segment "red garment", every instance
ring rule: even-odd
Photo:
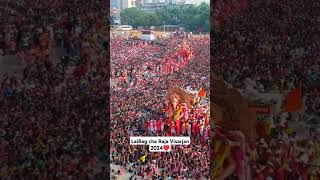
[[[83,65],[78,66],[74,71],[74,75],[78,77],[80,77],[84,75],[87,71],[87,69],[86,65],[83,64]]]
[[[181,131],[181,124],[179,119],[175,121],[175,128],[177,135],[180,135]]]
[[[284,174],[283,169],[280,168],[276,170],[276,180],[284,180]]]
[[[196,134],[200,134],[201,126],[201,124],[197,124],[196,127]]]
[[[186,131],[187,133],[187,124],[186,123],[182,123],[182,125],[181,130],[184,135]]]
[[[301,177],[302,180],[308,180],[307,169],[305,166],[301,166],[300,165],[299,170]]]
[[[186,125],[187,131],[189,136],[191,136],[191,125],[189,123]]]
[[[3,161],[7,159],[8,158],[8,154],[6,152],[4,145],[0,144],[0,161]]]
[[[169,117],[167,121],[168,124],[166,125],[171,126],[172,122],[171,118]]]
[[[66,168],[66,172],[71,173],[76,170],[77,166],[75,162],[71,161],[67,166]]]
[[[158,133],[159,132],[161,131],[161,121],[159,119],[156,123]]]
[[[241,164],[244,159],[244,153],[240,147],[237,147],[233,149],[233,155],[235,159],[236,163],[236,168],[235,172],[239,178],[240,176],[241,178],[243,172],[242,172],[243,170]]]
[[[198,121],[200,117],[199,110],[198,108],[196,111],[196,117],[195,117]]]
[[[195,122],[192,123],[192,129],[191,127],[192,131],[192,134],[195,135],[197,134],[196,130],[197,132],[196,128],[197,130],[197,123]]]
[[[209,124],[209,120],[208,122],[207,116],[204,116],[204,124],[206,128]]]
[[[260,173],[253,179],[258,180],[265,180],[265,176],[261,173]]]
[[[149,130],[150,128],[150,122],[149,121],[145,121],[145,126],[146,130]]]

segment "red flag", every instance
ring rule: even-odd
[[[284,100],[283,105],[283,111],[286,112],[296,112],[300,110],[302,106],[302,90],[301,83],[299,83],[297,87],[292,91],[287,94]]]

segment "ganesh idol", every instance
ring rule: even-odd
[[[181,132],[182,118],[185,119],[183,120],[188,119],[188,107],[190,106],[190,102],[189,95],[185,91],[178,87],[171,87],[168,92],[167,100],[167,104],[166,111],[168,119],[168,125],[170,129],[171,134],[178,134],[178,136]]]

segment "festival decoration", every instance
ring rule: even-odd
[[[247,101],[241,95],[237,90],[230,87],[222,80],[221,80],[216,77],[214,77],[212,82],[213,86],[213,91],[216,94],[212,94],[213,98],[213,119],[215,128],[214,131],[214,140],[212,141],[212,145],[214,150],[211,157],[213,162],[211,166],[211,178],[214,179],[221,177],[227,177],[234,173],[234,171],[230,172],[231,171],[225,172],[224,170],[228,169],[228,167],[233,166],[232,162],[237,158],[231,153],[233,147],[228,144],[235,137],[227,132],[236,131],[240,131],[244,133],[244,137],[251,143],[255,142],[256,136],[256,117],[255,112],[250,109]]]
[[[183,103],[185,103],[188,108],[192,107],[191,106],[191,102],[190,95],[184,90],[177,86],[173,86],[169,88],[167,94],[166,99],[169,103],[169,104],[174,102],[181,105]]]
[[[189,119],[188,108],[186,103],[182,103],[182,110],[184,119],[188,120]]]
[[[198,97],[205,97],[205,90],[202,88],[201,88],[198,93]]]
[[[225,161],[231,154],[231,149],[229,145],[227,143],[225,138],[218,132],[220,131],[216,131],[215,133],[217,140],[212,141],[213,147],[213,152],[212,156],[214,157],[213,165],[211,171],[211,177],[214,178],[221,176],[221,175]]]
[[[176,53],[176,57],[179,57],[184,59],[188,59],[192,56],[192,52],[191,52],[189,47],[187,46],[185,42],[183,42],[180,49],[179,50],[178,49]]]
[[[189,93],[181,88],[177,86],[173,86],[169,88],[166,98],[167,101],[166,112],[168,116],[168,120],[167,122],[171,133],[180,135],[180,133],[187,134],[195,136],[204,136],[204,132],[206,128],[210,123],[206,121],[208,114],[208,108],[204,106],[200,106],[200,104],[195,104],[193,100],[196,94]]]

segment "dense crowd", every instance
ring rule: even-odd
[[[218,75],[238,89],[246,89],[246,82],[249,78],[254,84],[254,89],[260,93],[279,93],[284,95],[295,88],[301,81],[302,85],[302,95],[306,102],[302,112],[298,112],[299,116],[298,121],[306,121],[306,115],[312,115],[319,116],[320,98],[319,94],[320,90],[319,85],[320,74],[319,67],[319,18],[315,15],[319,6],[319,1],[269,1],[259,0],[250,2],[248,8],[231,17],[213,32],[212,47],[212,67],[211,71]],[[249,163],[252,177],[259,179],[318,179],[319,175],[319,142],[315,136],[307,136],[301,137],[288,126],[293,120],[297,113],[280,113],[273,117],[276,123],[271,129],[269,136],[258,139],[257,144],[251,144],[249,149],[243,151],[242,157],[234,154],[236,161]],[[243,179],[247,173],[243,170],[231,173],[235,177]],[[239,162],[236,167],[240,167]],[[240,147],[236,144],[235,148]]]
[[[173,146],[170,153],[150,153],[147,146],[129,146],[129,138],[131,135],[140,136],[150,136],[152,135],[165,136],[172,131],[168,130],[166,107],[166,95],[170,86],[176,85],[182,88],[192,91],[197,91],[202,87],[209,97],[209,41],[209,37],[191,38],[173,37],[166,39],[159,39],[154,42],[144,42],[140,40],[117,38],[111,40],[111,64],[112,78],[117,80],[117,84],[111,90],[111,162],[121,166],[132,174],[132,178],[137,177],[164,179],[169,177],[183,179],[195,179],[204,178],[208,179],[209,175],[209,149],[208,144],[209,136],[205,137],[202,133],[195,134],[193,130],[191,146]],[[179,62],[179,58],[177,59],[171,58],[184,43],[188,45],[193,56],[187,62],[177,63],[177,67],[169,61]],[[160,121],[165,124],[164,131],[153,132],[145,123],[153,120]],[[202,101],[208,103],[208,98]],[[190,118],[190,123],[195,119]]]
[[[106,19],[107,15],[104,7],[101,7],[102,2],[96,1],[61,1],[57,0],[45,1],[38,1],[20,0],[7,2],[1,0],[1,6],[6,8],[9,12],[1,11],[2,15],[9,18],[1,19],[0,42],[1,55],[15,55],[25,67],[21,73],[12,74],[1,77],[0,86],[0,155],[0,179],[99,179],[108,177],[107,169],[103,162],[105,162],[106,134],[105,123],[108,118],[108,113],[105,107],[108,96],[108,80],[105,75],[108,71],[106,61],[107,55],[106,48],[107,40],[105,36],[107,32]],[[66,51],[65,57],[61,59],[53,59],[53,50],[58,47],[63,47]]]
[[[302,6],[303,2],[287,2],[281,3],[274,1],[267,2],[259,1],[256,3],[252,3],[250,10],[236,16],[221,29],[214,37],[213,43],[216,43],[213,50],[213,54],[214,72],[224,77],[225,80],[231,83],[238,88],[244,88],[244,79],[249,78],[255,81],[257,89],[262,92],[282,92],[293,89],[302,80],[305,96],[313,97],[319,94],[319,81],[320,77],[319,68],[319,38],[317,34],[319,27],[316,25],[318,21],[314,14],[314,7],[317,7],[317,1],[312,1],[308,5]],[[309,105],[307,111],[316,113],[320,103],[318,98],[308,98]],[[276,15],[273,14],[273,8],[279,8],[281,11]],[[303,17],[301,14],[292,12],[303,12]]]

